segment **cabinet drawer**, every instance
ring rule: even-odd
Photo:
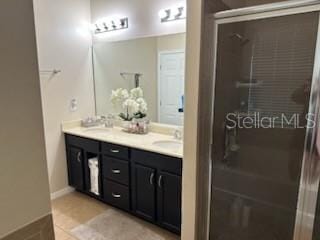
[[[106,156],[104,156],[103,159],[103,177],[125,185],[129,185],[129,162],[127,161],[121,160]]]
[[[182,159],[150,152],[135,149],[131,149],[131,161],[138,164],[155,168],[161,170],[163,170],[170,173],[182,176]]]
[[[83,149],[87,152],[95,153],[99,153],[99,142],[94,140],[84,138],[67,134],[66,135],[66,142],[68,146],[73,146],[78,147]]]
[[[124,159],[125,160],[129,160],[129,148],[127,147],[122,146],[108,143],[102,143],[102,153],[104,154],[118,158]]]
[[[121,185],[105,179],[103,182],[104,194],[104,198],[105,202],[109,203],[109,204],[128,211],[130,210],[129,197],[129,191],[128,187]]]

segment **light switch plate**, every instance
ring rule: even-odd
[[[74,112],[78,110],[78,103],[76,99],[71,99],[69,108],[70,110],[70,112]]]

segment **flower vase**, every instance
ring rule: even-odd
[[[126,133],[139,134],[147,134],[149,129],[149,120],[148,120],[144,118],[140,119],[134,119],[131,121],[122,121],[122,125],[123,131],[128,132]]]
[[[125,132],[129,132],[131,127],[131,121],[125,120],[123,120],[121,124],[122,127]]]

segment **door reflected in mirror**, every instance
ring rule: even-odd
[[[116,42],[95,42],[93,48],[94,78],[97,115],[107,115],[111,114],[122,120],[129,120],[144,117],[151,121],[166,124],[182,126],[184,119],[184,97],[185,65],[185,33],[168,35],[135,39]]]

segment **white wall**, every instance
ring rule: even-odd
[[[44,121],[48,163],[50,187],[52,193],[63,189],[67,187],[67,176],[66,155],[63,135],[61,131],[61,123],[64,121],[77,119],[95,114],[94,96],[92,74],[91,53],[90,49],[92,41],[88,26],[90,26],[90,0],[34,0],[35,6],[37,36],[40,68],[42,70],[57,68],[62,70],[61,73],[51,78],[49,74],[41,74],[41,86],[44,116]],[[69,104],[72,97],[78,100],[78,112],[69,112]]]
[[[162,36],[157,37],[157,50],[158,52],[165,51],[172,51],[181,50],[185,51],[186,45],[186,35],[185,33],[181,33],[179,34],[174,34]]]
[[[104,40],[117,41],[127,39],[137,38],[145,36],[154,36],[185,32],[186,28],[186,21],[182,20],[165,23],[161,23],[157,13],[162,9],[166,9],[180,4],[185,4],[186,0],[91,0],[92,18],[93,23],[102,18],[116,16],[129,18],[129,28],[125,30],[110,32],[109,33],[96,35],[95,41]]]
[[[202,5],[202,1],[188,0],[188,13],[187,30],[186,53],[186,93],[185,120],[184,127],[185,131],[184,136],[184,149],[182,195],[182,240],[195,240],[196,206],[196,199],[197,167],[198,145],[198,114],[200,70],[200,57],[201,35]]]
[[[34,24],[34,20],[32,0],[0,0],[0,27],[1,31],[0,44],[0,105],[1,113],[0,140],[0,187],[1,191],[0,198],[0,238],[50,213],[49,189],[45,149],[39,78]]]

